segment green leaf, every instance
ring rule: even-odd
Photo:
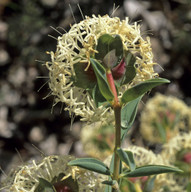
[[[134,160],[133,153],[130,151],[125,151],[121,148],[118,148],[117,151],[117,153],[121,161],[122,161],[129,167],[131,171],[134,171],[136,167]]]
[[[122,97],[121,99],[121,103],[126,104],[126,103],[131,101],[135,99],[144,94],[153,88],[164,83],[169,83],[169,80],[162,78],[156,78],[154,79],[150,79],[138,84],[133,87],[132,87],[126,91],[125,92]]]
[[[110,170],[112,174],[114,170],[114,155],[113,153],[110,164]],[[105,192],[112,192],[112,187],[108,185],[106,185],[104,191]],[[108,179],[110,181],[112,181],[112,179],[110,175]]]
[[[132,126],[136,116],[137,112],[138,105],[140,101],[142,98],[142,96],[141,96],[136,99],[131,101],[125,105],[122,109],[121,114],[121,140],[123,141],[127,133]]]
[[[108,53],[113,50],[115,50],[115,54],[118,58],[119,57],[123,55],[123,46],[122,41],[119,35],[114,35],[112,36],[108,34],[103,34],[105,35],[100,36],[98,40],[98,43],[96,49],[99,52],[95,54],[95,58],[99,60],[103,61],[104,58],[107,54]]]
[[[98,107],[105,103],[108,103],[109,104],[106,99],[105,99],[101,93],[97,84],[96,84],[94,88],[90,90],[88,90],[88,91],[90,95],[93,99],[96,105],[96,107]]]
[[[106,68],[113,68],[118,62],[118,57],[116,55],[116,50],[114,49],[112,50],[106,54],[104,58],[103,59],[103,63],[105,67],[106,65]]]
[[[121,80],[121,85],[127,84],[133,80],[136,75],[136,69],[134,65],[136,61],[136,59],[133,54],[129,51],[128,50],[125,54],[125,61],[126,69],[124,77],[122,81]]]
[[[92,158],[78,158],[80,159],[76,159],[69,162],[68,165],[73,166],[78,166],[82,168],[86,169],[99,173],[106,175],[110,175],[111,174],[109,168],[102,162],[96,159]]]
[[[114,171],[114,154],[113,154],[111,159],[110,166],[110,172],[113,173]],[[104,192],[112,192],[112,187],[110,185],[106,185],[105,190],[104,188]],[[119,175],[122,171],[122,163],[120,160],[119,173]],[[112,179],[110,175],[108,179],[109,182],[113,180]],[[120,185],[121,179],[119,179],[118,184],[119,182],[119,187]]]
[[[112,186],[110,185],[106,185],[104,189],[104,192],[112,192]],[[113,180],[108,180],[111,181]]]
[[[143,192],[152,192],[153,188],[154,188],[154,184],[156,177],[157,176],[153,176],[153,177],[149,179],[146,183],[144,187]]]
[[[111,186],[115,185],[117,182],[116,180],[108,180],[110,181],[107,180],[105,181],[103,181],[102,184],[105,184]]]
[[[93,66],[89,66],[88,70],[86,72],[85,70],[88,64],[86,63],[77,63],[73,65],[73,67],[75,72],[75,76],[72,77],[72,79],[74,83],[75,86],[85,89],[93,89],[97,82],[96,77],[96,76],[92,67]]]
[[[121,174],[121,176],[130,177],[137,177],[148,176],[158,174],[174,172],[179,173],[183,171],[179,169],[178,168],[166,166],[160,165],[147,165],[145,166],[139,167],[135,169],[136,170],[129,172],[131,171],[126,171]]]
[[[90,58],[91,63],[93,68],[96,75],[98,86],[101,93],[105,98],[106,100],[110,102],[112,101],[114,97],[112,93],[108,84],[106,76],[106,72],[103,66],[96,60],[92,58]]]
[[[177,160],[174,164],[175,166],[184,171],[184,172],[181,173],[182,177],[183,175],[189,177],[190,173],[190,164],[187,163],[180,160]]]
[[[53,187],[51,183],[46,180],[42,178],[39,178],[39,184],[35,190],[33,191],[36,192],[56,192],[55,188]]]

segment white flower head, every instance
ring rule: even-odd
[[[177,185],[173,185],[168,188],[172,191],[178,192],[178,185],[179,187],[179,191],[185,192],[187,191],[186,189],[187,185],[190,181],[191,177],[191,132],[187,133],[185,133],[179,134],[170,140],[169,141],[168,143],[164,144],[163,150],[161,154],[163,158],[168,159],[171,166],[176,166],[183,170],[185,172],[181,174],[167,174],[167,176],[166,176],[168,179],[173,181]]]
[[[149,165],[169,165],[168,161],[165,159],[163,159],[161,155],[153,153],[153,151],[145,149],[145,148],[138,146],[132,145],[127,148],[122,149],[125,151],[129,151],[133,153],[134,158],[136,166],[137,167],[139,167]],[[158,174],[160,175],[156,175],[156,180],[155,178],[153,192],[164,192],[162,188],[164,186],[168,186],[174,184],[174,181],[172,180],[168,180],[165,176],[165,174]],[[135,189],[136,187],[137,191],[142,191],[141,187],[143,183],[144,183],[150,179],[149,177],[145,176],[141,177],[134,177],[126,178],[124,179],[131,180],[135,185]],[[112,156],[110,156],[103,162],[109,166],[111,159]],[[123,184],[124,188],[126,189],[128,188],[124,186],[128,186],[127,184]],[[106,178],[102,178],[100,179],[104,179]],[[125,191],[127,190],[123,190],[121,191]]]
[[[155,143],[163,143],[167,141],[178,134],[180,132],[187,132],[190,130],[191,126],[191,112],[188,106],[181,100],[173,96],[167,96],[157,93],[153,98],[149,99],[141,115],[141,120],[140,131],[144,139],[150,142]],[[165,135],[164,135],[158,130],[162,129],[165,133]]]
[[[83,70],[85,75],[87,75],[89,79],[88,83],[94,80],[94,72],[92,72],[90,65],[90,57],[96,53],[97,53],[96,46],[97,46],[99,37],[105,34],[108,34],[112,36],[119,36],[122,42],[123,50],[131,52],[136,59],[135,65],[136,69],[136,75],[130,84],[122,86],[119,90],[119,96],[129,87],[143,81],[156,77],[158,74],[154,72],[153,65],[156,65],[153,61],[153,55],[149,38],[145,40],[141,37],[140,26],[136,22],[133,24],[129,24],[128,18],[121,21],[118,17],[100,16],[96,17],[94,14],[92,17],[87,17],[79,23],[73,25],[68,32],[59,37],[58,38],[56,53],[50,52],[52,62],[47,62],[46,65],[49,71],[50,81],[49,85],[51,92],[55,97],[55,103],[62,102],[66,104],[65,110],[68,110],[71,115],[73,113],[82,117],[81,121],[87,121],[94,122],[99,120],[103,121],[107,119],[108,111],[110,116],[113,113],[110,107],[107,107],[103,105],[97,106],[92,98],[86,89],[76,86],[73,80],[76,74],[74,67],[80,63],[81,68],[78,70]],[[107,64],[108,58],[106,56],[104,60]],[[113,62],[116,60],[113,57]]]
[[[32,164],[28,164],[23,166],[13,174],[11,179],[12,183],[9,183],[9,187],[7,191],[16,192],[33,192],[38,189],[39,192],[39,185],[41,180],[51,183],[57,191],[70,191],[89,192],[93,192],[97,190],[99,183],[94,173],[74,166],[69,166],[67,163],[75,158],[71,156],[49,156],[44,158],[41,162],[37,163],[33,160]]]

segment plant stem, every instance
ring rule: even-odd
[[[113,178],[111,179],[118,181],[119,174],[120,160],[118,156],[116,151],[118,150],[116,149],[121,147],[121,106],[119,105],[114,107],[115,121],[115,140],[114,157],[114,167]],[[112,192],[115,192],[115,190],[113,187]]]
[[[114,96],[114,99],[112,104],[113,106],[115,117],[115,140],[114,157],[114,165],[113,178],[111,179],[118,181],[119,177],[120,160],[117,154],[117,148],[120,148],[121,146],[121,106],[118,99],[118,96],[114,81],[112,74],[109,68],[106,72],[107,79],[111,90]],[[116,192],[116,189],[112,188],[112,192]]]

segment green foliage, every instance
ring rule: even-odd
[[[35,190],[34,192],[56,192],[55,188],[53,187],[51,183],[46,180],[42,178],[39,178],[39,184]]]
[[[109,105],[109,104],[105,98],[105,96],[104,98],[100,91],[98,85],[96,84],[93,89],[88,90],[88,91],[90,95],[93,99],[97,107],[98,107],[103,104],[107,104],[106,103]]]
[[[51,182],[49,182],[46,180],[42,178],[39,178],[39,184],[35,190],[34,192],[57,192],[58,190],[62,190],[66,187],[67,187],[71,190],[75,192],[77,192],[79,191],[79,187],[77,181],[72,178],[72,176],[68,177],[67,178],[63,180],[63,177],[66,175],[61,173],[62,174],[59,174],[56,178],[55,176]]]
[[[137,112],[138,105],[142,97],[143,96],[141,96],[136,99],[129,102],[122,108],[121,113],[121,140],[123,141],[127,133],[132,126],[136,116]]]
[[[68,165],[73,166],[78,166],[85,169],[93,171],[99,173],[106,175],[111,175],[111,173],[108,167],[102,162],[94,158],[78,158],[80,159],[76,159],[69,162]]]
[[[181,175],[179,176],[182,176],[187,177],[185,176],[189,177],[190,175],[190,165],[188,163],[181,161],[177,161],[173,164],[185,172],[178,173]]]
[[[110,163],[110,169],[111,173],[113,173],[114,167],[114,155],[113,153]],[[104,192],[111,192],[112,191],[112,187],[110,185],[106,185],[105,190],[104,188]],[[112,179],[111,176],[109,176],[108,181],[110,181],[111,183]]]
[[[102,184],[106,184],[104,191],[105,192],[112,192],[112,185],[109,184],[110,183],[114,184],[113,183],[113,180],[110,178],[109,177],[108,184],[105,182],[105,183]]]
[[[144,187],[143,192],[152,192],[153,188],[154,188],[154,184],[156,177],[157,176],[154,176],[149,179]]]
[[[105,98],[106,100],[110,102],[112,101],[114,97],[112,93],[108,84],[106,76],[106,72],[103,66],[96,60],[92,58],[90,58],[91,63],[93,68],[96,75],[98,86],[101,93]]]
[[[110,166],[110,172],[113,173],[114,169],[114,154],[113,154],[111,159]],[[104,192],[112,192],[112,188],[111,185],[106,185],[105,190],[104,188]],[[122,163],[120,160],[119,173],[123,172],[122,171]],[[115,183],[115,180],[112,180],[111,174],[108,179],[108,181],[112,183],[114,181]],[[120,181],[119,182],[120,184]]]
[[[96,81],[95,73],[94,72],[91,66],[90,65],[87,71],[85,71],[85,70],[88,64],[86,63],[77,63],[73,65],[75,73],[75,77],[73,77],[74,81],[74,85],[81,88],[89,90],[89,89],[93,89],[95,86],[97,82]]]
[[[117,151],[117,153],[121,161],[123,161],[130,169],[130,171],[134,171],[136,167],[133,155],[134,154],[130,151],[125,151],[121,148],[118,148]]]
[[[94,54],[96,59],[90,57],[91,66],[97,81],[97,86],[95,81],[90,81],[92,77],[88,73],[84,72],[84,69],[79,69],[81,64],[77,64],[74,68],[76,73],[76,85],[85,89],[89,91],[89,92],[98,107],[105,102],[111,102],[114,97],[110,89],[106,76],[106,69],[103,67],[110,68],[117,65],[117,61],[116,57],[121,57],[123,53],[122,49],[117,50],[117,49],[121,42],[121,39],[117,36],[114,37],[106,34],[99,38],[97,47],[98,53]],[[138,105],[143,95],[150,90],[155,87],[161,84],[170,82],[166,79],[160,78],[153,79],[147,80],[125,91],[121,99],[122,108],[121,113],[121,141],[123,141],[127,133],[131,127],[135,119],[136,114]],[[138,177],[154,175],[158,174],[174,172],[181,172],[181,170],[177,168],[160,165],[148,165],[137,168],[134,160],[133,153],[129,151],[125,151],[121,148],[117,148],[116,152],[120,160],[120,166],[119,171],[120,177],[118,182],[119,186],[124,179],[125,178],[134,177]],[[72,161],[68,163],[68,165],[81,167],[101,174],[108,175],[108,180],[103,182],[104,185],[106,183],[105,192],[111,192],[113,187],[116,183],[118,181],[112,180],[113,176],[112,174],[114,169],[114,157],[113,155],[110,165],[110,170],[106,165],[100,161],[96,159],[92,158],[87,158],[77,159]],[[132,81],[136,74],[135,61],[135,57],[129,52],[125,52],[125,64],[126,70],[124,75],[119,84],[123,85],[128,83]],[[154,183],[155,177],[154,177],[148,181],[144,191],[145,192],[152,190]],[[128,187],[133,190],[134,184],[128,181]],[[122,161],[129,167],[123,170],[122,165]],[[106,64],[103,66],[102,64]]]
[[[95,54],[95,58],[98,60],[99,60],[103,61],[104,57],[110,52],[111,54],[107,55],[108,59],[105,58],[105,60],[107,60],[105,64],[107,68],[111,68],[117,65],[117,62],[113,62],[116,61],[115,57],[114,59],[113,57],[116,55],[117,58],[119,57],[121,58],[123,54],[123,46],[122,41],[119,35],[116,35],[112,36],[108,34],[105,34],[100,37],[99,36],[98,43],[96,49],[99,52]],[[108,62],[110,58],[111,62]],[[114,52],[112,50],[116,50]],[[115,53],[115,55],[113,54],[114,53]],[[117,60],[118,61],[118,59]]]
[[[134,171],[130,171],[128,170],[124,171],[121,175],[121,177],[137,177],[148,176],[158,174],[166,173],[170,173],[174,172],[175,173],[179,173],[183,171],[179,169],[178,168],[166,166],[160,165],[147,165],[145,166],[137,167]]]
[[[126,69],[123,79],[122,77],[121,85],[127,84],[131,82],[134,78],[136,75],[136,69],[134,65],[136,60],[135,56],[129,51],[126,51],[125,54],[125,58],[124,56],[125,60]]]
[[[162,78],[157,78],[153,79],[150,79],[140,83],[134,86],[126,91],[125,92],[122,97],[121,99],[121,103],[124,104],[128,103],[128,102],[133,100],[139,97],[147,92],[153,88],[164,83],[169,83],[169,80]]]
[[[103,181],[102,184],[105,184],[111,186],[115,185],[117,182],[116,180],[109,180],[111,181],[105,180],[107,181]]]

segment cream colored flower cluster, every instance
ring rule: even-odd
[[[188,133],[186,133],[180,134],[171,139],[168,143],[164,144],[164,145],[163,149],[164,148],[162,152],[163,157],[168,158],[171,164],[174,162],[175,162],[176,158],[176,156],[175,158],[177,152],[182,150],[185,149],[191,149],[191,132]]]
[[[136,166],[138,167],[148,165],[164,165],[168,166],[169,165],[168,160],[167,162],[165,158],[164,160],[160,154],[157,154],[157,155],[150,150],[145,149],[145,148],[133,145],[126,148],[125,147],[124,151],[131,151],[133,154]],[[154,189],[151,191],[156,192],[163,192],[162,186],[170,186],[174,184],[174,181],[170,180],[168,180],[165,176],[165,174],[159,174],[158,176],[157,174],[154,184]],[[137,192],[142,190],[141,188],[142,182],[141,178],[134,178],[135,180],[134,182]],[[106,157],[105,163],[109,166],[111,158],[111,156],[110,155],[107,159]],[[100,179],[103,179],[104,181],[105,177],[104,177]],[[144,179],[148,179],[150,178],[146,178]],[[130,178],[129,178],[130,180],[132,179]]]
[[[150,150],[148,150],[142,147],[136,146],[131,146],[127,148],[126,151],[131,151],[133,153],[135,160],[135,162],[137,167],[147,165],[155,165],[153,164],[163,165],[165,164],[164,161],[160,155],[157,155]]]
[[[131,151],[133,153],[135,161],[137,167],[148,165],[166,165],[169,163],[163,160],[165,159],[162,159],[161,155],[157,155],[150,150],[148,150],[142,147],[136,146],[131,146],[126,149],[127,151]],[[154,183],[154,187],[153,192],[159,192],[161,188],[161,186],[168,185],[168,180],[165,179],[163,174],[161,175],[157,175]],[[137,182],[141,187],[141,181],[138,180]]]
[[[171,166],[175,165],[176,161],[178,160],[177,158],[177,154],[185,150],[189,150],[191,153],[191,132],[187,133],[180,134],[171,139],[168,143],[164,144],[163,150],[161,153],[161,154],[164,159],[168,159],[169,162]],[[187,171],[189,172],[189,176],[184,175],[172,174],[166,174],[166,176],[164,177],[170,181],[174,182],[174,185],[170,185],[169,188],[171,189],[170,192],[179,192],[179,191],[183,192],[187,192],[186,187],[188,183],[189,183],[191,179],[191,164],[189,164],[190,168],[190,169],[186,170]],[[190,160],[189,158],[188,161]]]
[[[34,159],[32,163],[27,165],[21,166],[19,170],[15,171],[15,172],[10,179],[11,181],[12,179],[12,184],[9,183],[7,187],[7,191],[16,192],[34,192],[37,188],[39,184],[39,178],[45,179],[45,180],[49,182],[52,182],[61,174],[65,176],[60,180],[62,181],[66,180],[70,177],[71,178],[70,182],[67,182],[69,189],[73,185],[77,183],[78,188],[80,192],[93,192],[97,190],[99,183],[97,180],[96,176],[92,172],[79,168],[67,165],[69,161],[74,159],[74,157],[70,156],[49,156],[45,158],[39,163],[35,163]]]
[[[50,51],[51,61],[46,63],[49,73],[50,79],[49,86],[51,90],[51,94],[55,96],[55,103],[62,102],[66,104],[65,110],[68,110],[71,115],[73,113],[82,117],[81,121],[87,121],[94,122],[98,120],[106,120],[108,110],[112,113],[110,108],[106,108],[102,105],[97,107],[87,91],[74,85],[72,78],[75,76],[74,65],[78,63],[86,64],[86,71],[90,65],[90,58],[96,51],[96,47],[99,37],[104,34],[115,35],[119,35],[122,40],[123,46],[123,50],[128,50],[135,55],[136,59],[135,67],[137,68],[136,76],[131,83],[131,85],[124,85],[119,91],[120,94],[130,86],[137,84],[142,81],[156,77],[158,74],[154,72],[153,67],[153,55],[149,38],[145,40],[141,37],[140,26],[136,22],[133,24],[129,24],[128,18],[121,21],[118,17],[100,16],[96,17],[94,14],[92,17],[87,17],[79,23],[73,25],[68,32],[59,37],[58,38],[56,53]]]
[[[169,160],[166,156],[162,156],[161,154],[156,154],[151,151],[144,148],[142,147],[132,146],[127,149],[127,150],[132,152],[134,154],[135,162],[138,167],[140,166],[149,165],[157,165],[173,166],[175,165],[170,165]],[[163,192],[165,191],[163,187],[168,187],[169,192],[180,192],[182,188],[181,186],[177,185],[176,181],[171,178],[172,176],[173,178],[173,174],[160,174],[158,175],[157,175],[154,183],[154,187],[153,192]]]
[[[171,138],[175,136],[180,132],[182,131],[186,131],[188,132],[191,128],[191,111],[189,107],[182,101],[179,99],[172,96],[166,96],[161,94],[157,94],[147,102],[145,107],[142,113],[141,112],[141,117],[140,121],[141,123],[140,127],[140,131],[144,139],[150,142],[155,143],[159,143],[166,142],[162,140],[162,136],[159,130],[160,129],[164,129],[166,140],[167,141]]]

